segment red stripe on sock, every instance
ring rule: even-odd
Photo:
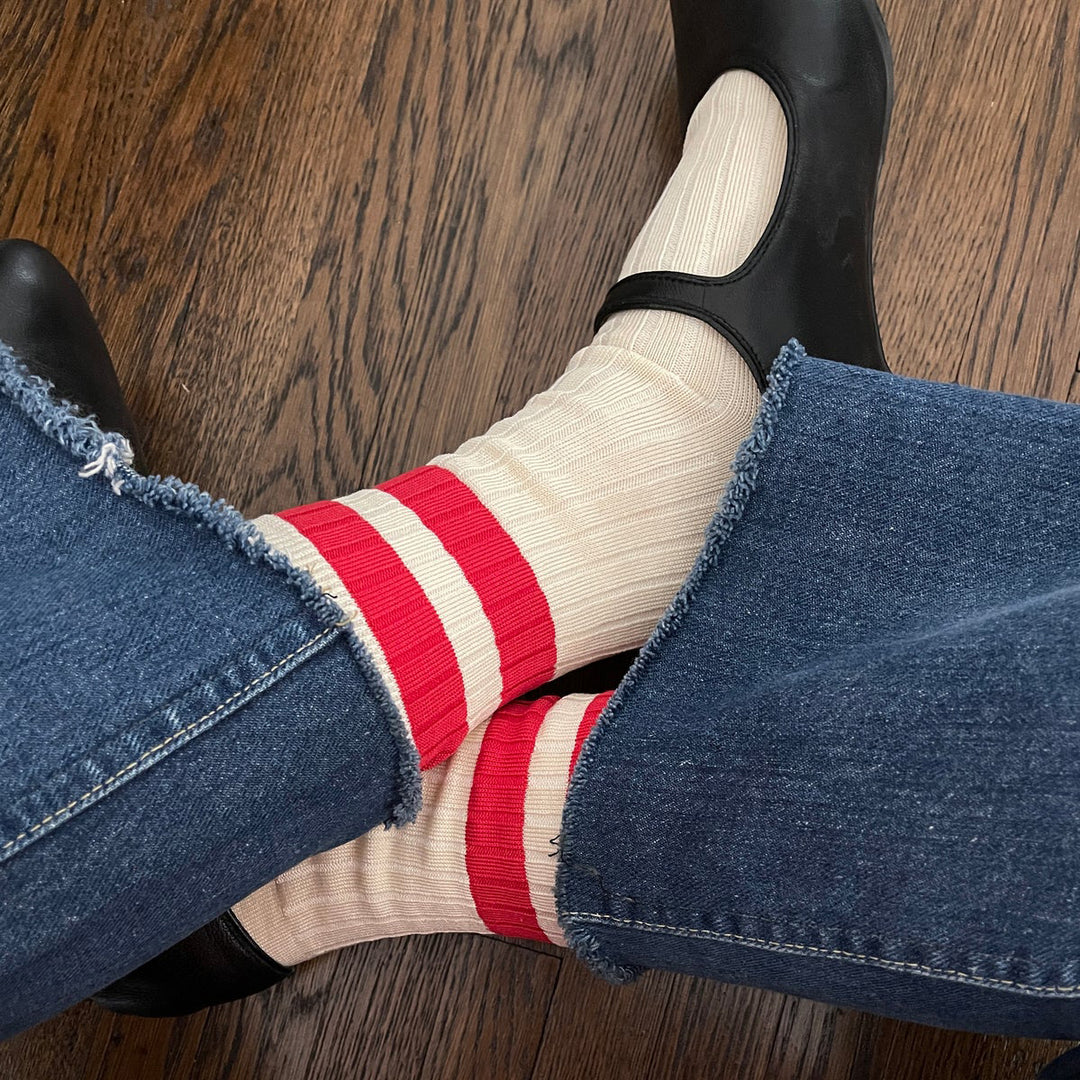
[[[504,704],[547,681],[555,673],[556,655],[555,627],[548,602],[526,557],[477,495],[452,472],[437,466],[424,466],[378,486],[416,513],[425,526],[435,534],[454,559],[477,594],[494,633],[499,653],[503,685],[502,700]]]
[[[600,714],[613,695],[613,691],[597,695],[588,705],[579,725],[570,762],[568,779],[572,776],[583,746],[584,742],[594,726]]]
[[[526,873],[524,840],[525,802],[531,758],[542,721],[558,699],[553,696],[530,702],[513,702],[498,711],[486,727],[475,767],[468,805],[465,857],[470,887],[478,915],[492,932],[513,937],[544,941],[549,940],[538,923],[531,899]]]
[[[459,746],[468,731],[465,689],[456,654],[436,611],[416,579],[392,547],[360,514],[339,502],[323,501],[277,514],[309,539],[333,568],[357,604],[382,649],[396,680],[423,770],[444,761]]]

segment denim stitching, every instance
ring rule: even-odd
[[[333,626],[325,629],[276,663],[222,702],[218,706],[152,747],[108,778],[65,806],[58,809],[1,846],[0,851],[6,850],[58,817],[66,814],[79,804],[113,784],[127,772],[136,767],[147,758],[223,710],[233,701],[246,693],[297,655],[337,629]]]
[[[83,463],[84,470],[93,466],[106,453],[111,467],[105,476],[116,495],[130,497],[143,504],[190,520],[198,528],[204,527],[255,565],[264,565],[283,576],[322,623],[336,629],[351,621],[332,597],[319,588],[310,573],[293,565],[285,555],[272,548],[256,527],[223,499],[214,500],[194,484],[184,483],[175,477],[143,476],[126,462],[127,440],[120,434],[103,432],[93,416],[83,416],[69,401],[56,399],[51,382],[31,373],[7,345],[0,341],[0,395],[8,397],[41,432]],[[415,819],[421,800],[419,756],[405,720],[393,702],[363,643],[349,624],[344,632],[367,689],[390,729],[398,748],[397,797],[386,824],[403,825]],[[0,847],[1,854],[20,838]],[[69,805],[46,820],[66,811]]]
[[[743,944],[793,952],[815,953],[898,969],[911,969],[934,975],[954,977],[960,980],[991,984],[1044,993],[1073,993],[1080,990],[1080,984],[1069,986],[1043,986],[1016,981],[977,975],[959,970],[938,968],[913,962],[896,961],[861,953],[747,937],[736,933],[704,930],[623,918],[597,913],[572,911],[565,913],[565,917],[615,923],[648,931],[669,931],[680,936],[695,936],[718,940],[728,940]]]

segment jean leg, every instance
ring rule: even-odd
[[[595,969],[617,979],[654,966],[756,985],[942,1026],[1027,1036],[1080,1036],[1080,925],[1075,917],[1080,848],[1074,841],[1080,798],[1080,408],[921,382],[816,361],[792,346],[779,363],[758,420],[691,577],[601,718],[581,757],[564,818],[559,885],[560,917],[570,940]]]
[[[0,1036],[12,1033],[109,983],[194,930],[300,859],[385,823],[409,819],[419,795],[415,751],[374,669],[334,604],[266,544],[240,514],[187,484],[137,475],[106,449],[110,437],[60,404],[0,349],[0,714]]]

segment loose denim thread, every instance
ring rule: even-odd
[[[115,494],[122,494],[122,480],[117,475],[118,464],[131,466],[134,459],[133,450],[128,440],[122,436],[117,436],[117,442],[105,442],[96,458],[78,470],[78,475],[82,478],[90,478],[103,472]]]
[[[175,477],[145,476],[134,470],[130,443],[121,433],[105,433],[92,415],[83,417],[71,402],[55,397],[53,384],[29,371],[8,345],[0,341],[0,393],[8,397],[40,431],[81,462],[79,474],[88,478],[102,474],[116,495],[131,497],[149,506],[187,518],[245,556],[252,564],[263,565],[283,576],[317,618],[327,629],[345,627],[345,634],[367,690],[395,739],[399,754],[396,800],[384,824],[401,826],[414,820],[422,803],[419,757],[412,735],[345,611],[317,585],[310,573],[293,565],[285,555],[272,548],[255,526],[222,498],[216,500],[196,485],[184,482]]]
[[[793,337],[781,351],[771,370],[766,390],[749,436],[741,444],[731,465],[732,475],[720,499],[717,513],[706,531],[704,547],[684,583],[597,720],[585,742],[568,789],[563,821],[563,837],[569,831],[574,819],[575,802],[585,797],[589,770],[602,737],[615,723],[625,699],[659,656],[663,643],[677,630],[703,578],[716,562],[745,512],[756,487],[762,462],[771,443],[795,373],[807,356],[804,347]],[[583,926],[569,925],[573,913],[565,913],[569,870],[586,871],[597,877],[596,871],[567,856],[560,838],[560,860],[556,876],[556,897],[559,919],[567,944],[591,971],[613,983],[626,983],[641,975],[641,969],[617,963],[603,955],[603,948],[595,935]]]
[[[124,438],[118,435],[108,437],[91,417],[82,417],[70,402],[54,398],[52,384],[47,380],[30,372],[7,345],[0,341],[0,388],[43,433],[61,445],[75,457],[87,462],[94,460],[101,452],[104,443]]]
[[[303,644],[256,677],[213,709],[147,750],[134,760],[71,802],[50,814],[12,839],[0,846],[0,851],[5,851],[60,816],[65,815],[78,805],[114,784],[125,774],[161,749],[184,736],[225,709],[234,701],[268,678],[295,657],[319,642],[334,631],[335,627],[329,627]]]
[[[931,976],[944,978],[953,982],[966,982],[1002,986],[1044,997],[1062,996],[1075,997],[1080,990],[1080,984],[1068,986],[1045,986],[979,975],[955,969],[945,969],[912,962],[891,960],[868,954],[749,937],[733,933],[654,923],[592,912],[569,911],[565,913],[567,918],[578,918],[595,922],[614,923],[649,932],[658,932],[676,936],[703,937],[712,940],[725,940],[774,952],[793,953],[814,953],[836,959],[852,960],[869,965],[902,970],[915,970]],[[1018,962],[1012,958],[1004,959]]]

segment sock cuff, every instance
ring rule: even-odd
[[[427,465],[372,489],[291,509],[261,520],[270,542],[308,568],[326,592],[351,598],[358,633],[370,650],[410,727],[424,770],[452,755],[469,731],[502,705],[553,676],[556,668],[556,635],[551,610],[529,562],[497,519],[467,484],[446,469]]]
[[[485,729],[471,784],[466,834],[466,863],[477,914],[491,932],[514,937],[563,943],[555,912],[554,893],[558,838],[569,779],[585,739],[611,694],[543,698],[530,702],[516,702],[501,710]]]
[[[502,680],[500,704],[506,704],[554,675],[556,663],[555,629],[550,608],[535,573],[518,546],[475,492],[452,472],[435,465],[427,465],[379,485],[378,490],[385,491],[414,512],[426,528],[434,534],[457,563],[476,594],[495,637]]]
[[[464,682],[453,644],[431,599],[395,549],[367,519],[342,501],[330,500],[292,509],[276,515],[306,537],[336,574],[361,611],[369,631],[377,639],[394,677],[420,757],[422,770],[448,757],[461,743],[468,731],[468,710]]]

